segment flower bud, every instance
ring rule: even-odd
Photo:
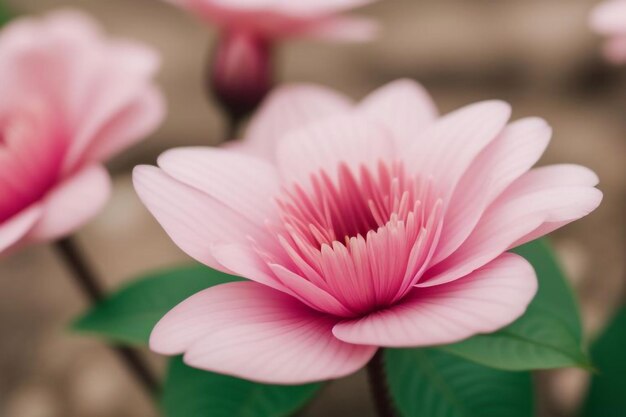
[[[247,115],[257,107],[271,88],[273,83],[273,68],[271,44],[267,39],[257,35],[239,31],[234,32],[226,32],[221,34],[210,66],[211,72],[210,77],[209,90],[227,112],[231,120],[237,120]]]

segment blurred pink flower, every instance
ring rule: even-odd
[[[152,132],[161,121],[164,113],[164,105],[161,95],[151,80],[159,65],[158,56],[150,48],[133,42],[105,39],[94,22],[78,12],[65,11],[54,13],[42,19],[20,18],[1,31],[0,39],[0,254],[23,244],[53,240],[68,234],[96,215],[108,199],[110,180],[102,162]]]
[[[626,63],[626,0],[610,0],[602,3],[595,7],[590,16],[590,25],[594,31],[604,36],[608,37],[604,47],[604,54],[609,61],[618,64],[622,64]]]
[[[417,84],[403,79],[379,89],[357,105],[325,88],[304,85],[283,87],[272,93],[251,123],[246,140],[227,149],[185,148],[167,151],[158,160],[159,167],[139,166],[134,171],[135,190],[180,249],[207,266],[251,280],[215,286],[194,295],[170,311],[153,330],[150,347],[161,354],[184,354],[186,363],[199,368],[271,383],[301,383],[344,376],[361,368],[380,347],[407,347],[446,344],[504,327],[522,315],[538,288],[534,271],[525,259],[505,251],[548,233],[595,210],[602,198],[595,173],[578,165],[555,165],[532,169],[550,141],[551,129],[541,118],[527,118],[509,124],[510,106],[500,101],[480,102],[439,117],[430,96]]]
[[[201,18],[217,26],[223,31],[248,33],[266,39],[303,37],[350,41],[362,41],[370,39],[376,32],[377,26],[371,19],[340,16],[342,12],[368,4],[376,0],[208,0],[164,0],[170,3],[186,9],[196,14]]]
[[[274,84],[275,72],[273,55],[277,41],[293,38],[320,38],[336,41],[365,41],[374,37],[378,28],[376,22],[367,18],[342,16],[342,12],[371,3],[376,0],[168,0],[164,0],[190,11],[206,21],[218,27],[219,32],[207,75],[209,96],[214,97],[226,111],[233,124],[254,111]]]

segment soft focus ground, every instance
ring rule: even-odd
[[[382,83],[400,77],[416,77],[430,90],[444,112],[479,99],[500,98],[512,102],[515,118],[537,114],[547,119],[556,131],[544,162],[575,162],[589,166],[599,174],[606,200],[594,215],[557,233],[553,239],[581,300],[587,334],[595,333],[624,295],[624,276],[626,181],[626,69],[612,69],[602,64],[598,54],[599,40],[586,29],[586,14],[595,1],[549,0],[387,0],[364,11],[379,18],[385,31],[376,43],[360,46],[340,46],[315,43],[293,43],[281,51],[282,77],[290,81],[313,81],[330,85],[357,98]],[[158,414],[111,353],[94,340],[71,334],[64,329],[69,320],[86,307],[51,248],[43,246],[32,248],[0,262],[0,417],[152,417]],[[139,203],[130,184],[129,170],[137,163],[152,163],[159,152],[173,146],[218,144],[224,130],[218,110],[205,100],[201,87],[201,73],[212,38],[208,30],[184,14],[157,0],[9,0],[18,12],[37,13],[60,6],[75,6],[93,13],[111,33],[138,38],[156,46],[163,53],[165,66],[159,80],[166,92],[171,112],[165,124],[152,138],[111,163],[115,178],[115,195],[103,214],[79,233],[79,239],[111,289],[145,270],[184,262],[187,258],[175,247]],[[331,385],[304,416],[372,416],[362,374]],[[542,415],[559,416],[576,406],[585,383],[584,375],[574,370],[540,375]],[[153,357],[155,366],[160,369],[161,359]]]

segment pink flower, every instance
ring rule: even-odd
[[[361,368],[380,347],[412,347],[445,344],[502,328],[522,315],[538,288],[534,271],[525,259],[505,251],[548,233],[595,210],[602,198],[595,173],[577,165],[555,165],[532,169],[548,144],[552,131],[543,119],[527,118],[509,124],[510,106],[500,101],[479,102],[440,117],[427,93],[413,81],[397,81],[379,89],[355,107],[348,99],[324,88],[304,85],[283,87],[272,94],[252,121],[245,141],[228,149],[186,148],[167,151],[158,159],[159,167],[137,166],[133,182],[140,197],[177,245],[190,256],[213,268],[250,279],[244,282],[224,284],[199,292],[170,311],[153,330],[150,343],[152,350],[169,355],[184,353],[186,363],[199,368],[270,383],[301,383],[345,376]]]
[[[52,240],[69,234],[97,214],[107,200],[109,192],[109,176],[101,163],[148,134],[160,123],[164,113],[163,99],[151,80],[160,61],[154,51],[135,42],[105,39],[94,22],[82,14],[67,11],[54,13],[42,19],[20,19],[7,26],[0,35],[0,254],[23,244]]]
[[[599,34],[608,37],[604,47],[604,54],[609,61],[618,64],[622,64],[626,63],[626,0],[610,0],[602,3],[594,8],[590,17],[590,24],[593,30]]]
[[[276,41],[288,38],[322,38],[338,41],[363,41],[371,39],[377,31],[377,26],[374,21],[364,18],[340,16],[341,12],[370,3],[376,0],[165,0],[186,9],[218,27],[219,33],[207,76],[210,97],[214,96],[227,113],[233,123],[253,112],[274,84],[274,63],[273,54]]]
[[[370,39],[376,31],[377,27],[370,19],[339,16],[341,12],[373,2],[373,0],[210,0],[165,0],[186,9],[196,14],[201,18],[217,26],[223,31],[253,34],[266,39],[305,37],[322,38],[336,40],[361,41]]]

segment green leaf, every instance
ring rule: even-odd
[[[322,384],[310,384],[298,386],[265,385],[223,375],[203,371],[186,366],[179,357],[170,360],[169,370],[165,384],[162,405],[166,417],[279,417],[289,416],[300,409],[317,394]]]
[[[580,316],[573,294],[547,242],[542,239],[527,244],[514,251],[527,259],[534,266],[539,282],[538,293],[523,316],[512,324],[495,333],[476,336],[462,342],[442,347],[446,351],[487,366],[508,370],[548,369],[573,366],[590,368],[589,360],[582,349],[582,336]]]
[[[219,284],[236,281],[235,277],[211,269],[201,265],[193,265],[153,273],[130,284],[95,306],[72,325],[74,330],[96,334],[114,342],[142,345],[147,343],[151,332],[156,323],[170,310],[179,303],[190,296],[204,289]]]
[[[0,26],[4,26],[7,23],[13,18],[13,14],[10,10],[8,6],[6,4],[6,0],[0,0]]]
[[[598,371],[592,378],[589,392],[583,407],[582,417],[609,417],[626,416],[626,307],[623,307],[616,315],[612,321],[596,342],[592,345],[591,354]]]
[[[531,376],[529,372],[515,372],[503,371],[483,366],[437,349],[387,349],[385,353],[385,365],[391,396],[397,409],[403,417],[532,417],[534,408]]]

